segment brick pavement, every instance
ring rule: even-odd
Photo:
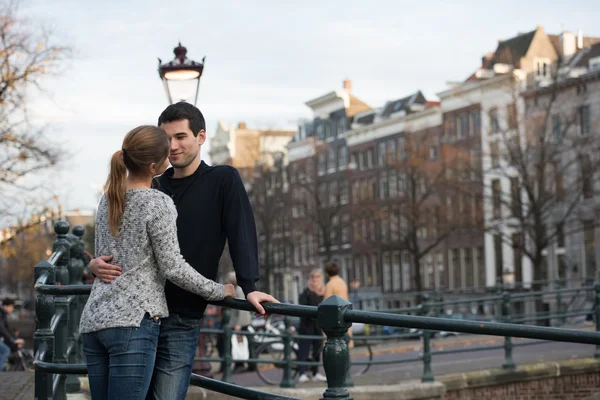
[[[28,400],[34,398],[34,372],[0,372],[0,400]]]

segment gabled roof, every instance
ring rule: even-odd
[[[590,46],[585,47],[576,54],[572,61],[570,67],[574,68],[581,67],[589,68],[589,60],[600,56],[600,40],[599,42]]]
[[[426,103],[426,99],[420,90],[410,95],[397,100],[389,101],[384,105],[383,110],[381,116],[385,118],[396,112],[403,110],[409,113],[411,105],[420,104],[424,105]]]
[[[549,34],[548,36],[557,54],[561,54],[560,39],[560,35],[551,35]],[[584,49],[593,45],[597,43],[600,43],[600,38],[590,37],[583,37],[582,44],[583,44],[582,49]]]
[[[491,68],[495,64],[499,63],[512,65],[520,69],[520,61],[527,53],[537,31],[537,29],[530,32],[524,33],[509,39],[499,42],[495,52],[489,64]]]

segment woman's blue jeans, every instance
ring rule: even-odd
[[[146,313],[139,328],[132,327],[120,328],[108,328],[95,332],[83,334],[83,348],[87,366],[90,389],[92,400],[106,400],[110,399],[129,400],[145,399],[150,385],[156,357],[156,351],[160,329],[160,318],[156,321]]]

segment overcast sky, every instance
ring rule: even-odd
[[[219,119],[233,124],[243,120],[251,127],[293,127],[298,118],[311,116],[304,102],[341,87],[343,79],[351,78],[354,94],[374,107],[421,89],[429,99],[446,88],[446,82],[466,79],[478,66],[482,55],[495,49],[497,41],[543,26],[547,33],[560,33],[562,27],[575,32],[581,28],[586,36],[600,36],[600,7],[593,1],[516,1],[345,1],[323,0],[315,1],[257,0],[179,1],[123,0],[85,1],[76,0],[25,0],[21,8],[23,14],[53,26],[57,34],[75,48],[75,57],[61,77],[47,80],[43,85],[52,96],[37,96],[32,102],[35,118],[50,125],[50,133],[71,156],[56,175],[57,192],[66,208],[94,209],[97,199],[95,186],[105,181],[109,156],[120,147],[124,133],[137,125],[154,123],[167,102],[157,71],[157,56],[164,61],[173,59],[173,49],[179,40],[188,50],[188,57],[199,61],[206,55],[205,71],[202,78],[198,103],[207,120],[209,135],[213,132]],[[207,160],[208,144],[201,151]]]

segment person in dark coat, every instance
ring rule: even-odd
[[[23,345],[24,341],[23,339],[15,338],[8,324],[8,315],[14,311],[14,300],[8,298],[3,300],[2,305],[0,308],[0,337],[2,337],[5,342],[0,342],[0,372],[2,371],[4,366],[10,355],[11,351],[16,351]]]
[[[324,299],[325,287],[323,283],[323,275],[320,269],[316,269],[310,272],[307,288],[299,295],[299,304],[303,305],[316,306]],[[319,339],[299,339],[298,361],[309,361],[309,353],[311,361],[319,361],[323,340]],[[316,319],[305,317],[301,317],[300,326],[298,332],[301,335],[322,335],[321,330],[317,323]],[[326,381],[326,377],[322,374],[318,372],[318,366],[314,366],[310,368],[312,373],[310,377],[306,372],[307,366],[298,366],[298,382],[302,383],[310,381]]]

